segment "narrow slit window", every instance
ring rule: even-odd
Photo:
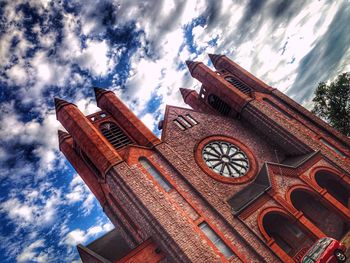
[[[187,119],[194,125],[197,125],[198,123],[190,114],[186,114]]]
[[[202,223],[198,225],[201,230],[207,237],[219,250],[226,258],[229,258],[235,254],[233,252],[224,242],[215,232],[206,222],[202,222]]]
[[[101,174],[99,170],[87,155],[83,150],[80,150],[80,154],[82,158],[85,163],[92,171],[96,176],[101,177]]]
[[[142,157],[138,160],[141,164],[153,178],[153,179],[157,181],[160,186],[167,192],[169,192],[172,188],[171,184],[164,178],[161,174],[146,158]]]
[[[345,154],[336,148],[327,141],[322,138],[321,137],[320,141],[329,148],[338,154],[344,157],[346,157]]]
[[[181,115],[179,115],[178,118],[186,127],[190,128],[193,126]]]
[[[179,121],[175,119],[175,120],[172,121],[183,131],[186,129]]]
[[[110,142],[115,149],[119,149],[124,147],[130,144],[132,144],[132,142],[128,136],[114,123],[112,122],[106,122],[101,124],[100,129],[105,138]]]

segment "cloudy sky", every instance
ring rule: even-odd
[[[341,72],[350,71],[350,1],[301,1],[274,0],[228,1],[205,0],[101,1],[0,0],[0,194],[0,262],[71,262],[79,259],[75,246],[79,243],[87,244],[112,228],[92,195],[58,149],[57,130],[60,126],[55,117],[53,98],[57,96],[74,103],[86,114],[97,111],[92,86],[99,86],[115,91],[123,100],[150,128],[156,132],[156,125],[161,118],[166,104],[183,105],[178,87],[199,88],[199,83],[191,79],[185,65],[185,60],[199,60],[211,66],[207,53],[225,54],[268,84],[285,92],[300,103],[310,108],[313,91],[319,81],[332,80]]]

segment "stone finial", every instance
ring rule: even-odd
[[[214,68],[216,64],[219,59],[220,58],[224,55],[210,54],[208,54],[210,59],[214,66]]]
[[[69,133],[66,132],[61,130],[58,130],[58,132],[59,144],[60,144],[66,139],[71,136],[69,134]]]
[[[55,99],[54,97],[55,109],[56,109],[56,113],[63,107],[67,105],[72,104],[62,99],[56,97]]]
[[[193,74],[193,72],[196,66],[202,62],[188,61],[186,61],[186,64],[192,76]]]
[[[98,101],[102,95],[108,92],[111,92],[109,91],[101,88],[95,87],[94,88],[94,89],[96,101]]]
[[[185,101],[186,98],[193,90],[185,88],[179,88],[180,91],[183,99]]]

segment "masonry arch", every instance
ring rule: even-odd
[[[315,239],[311,234],[307,231],[292,217],[279,208],[270,208],[265,210],[260,214],[259,219],[259,227],[268,244],[275,253],[278,254],[283,261],[290,261],[297,258],[304,253],[311,246]]]
[[[327,190],[327,192],[343,205],[349,209],[350,209],[350,185],[345,182],[339,175],[332,171],[330,170],[322,169],[317,171],[316,171],[314,175],[314,178],[318,186]]]
[[[337,213],[332,209],[322,202],[321,197],[307,189],[303,188],[297,188],[292,190],[290,194],[290,200],[294,207],[298,210],[302,212],[306,218],[310,221],[317,227],[325,234],[330,237],[340,240],[342,236],[346,233],[349,228],[349,224]]]

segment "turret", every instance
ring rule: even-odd
[[[254,90],[262,92],[269,93],[274,89],[263,82],[231,60],[229,59],[224,55],[209,54],[209,56],[214,66],[217,71],[226,71],[238,78],[245,83]]]
[[[97,104],[100,108],[112,115],[115,120],[117,121],[118,125],[124,129],[126,133],[130,135],[139,145],[148,147],[152,147],[160,143],[160,139],[156,137],[138,117],[111,91],[109,91],[99,88],[94,88]]]
[[[74,149],[73,142],[73,138],[67,133],[63,131],[59,130],[58,132],[59,142],[59,147],[62,152],[73,166],[77,172],[89,188],[93,194],[94,194],[101,204],[103,206],[106,200],[103,192],[100,185],[98,176],[94,172],[92,167],[87,164],[82,158],[78,152]]]
[[[55,98],[56,117],[73,138],[74,142],[86,156],[89,160],[94,160],[95,165],[101,175],[104,176],[111,167],[122,160],[116,150],[112,147],[98,130],[93,125],[80,111],[74,104],[65,101],[61,99]]]
[[[194,90],[183,88],[178,89],[180,90],[182,97],[185,103],[191,107],[192,109],[200,112],[213,113],[214,113],[214,111],[204,103],[206,102],[200,98],[198,93]]]
[[[199,95],[201,99],[205,100],[207,104],[217,111],[224,115],[234,115],[241,112],[244,107],[252,98],[248,95],[243,92],[238,88],[217,73],[213,71],[201,62],[186,61],[186,63],[192,76],[198,80],[203,84],[202,89]]]

